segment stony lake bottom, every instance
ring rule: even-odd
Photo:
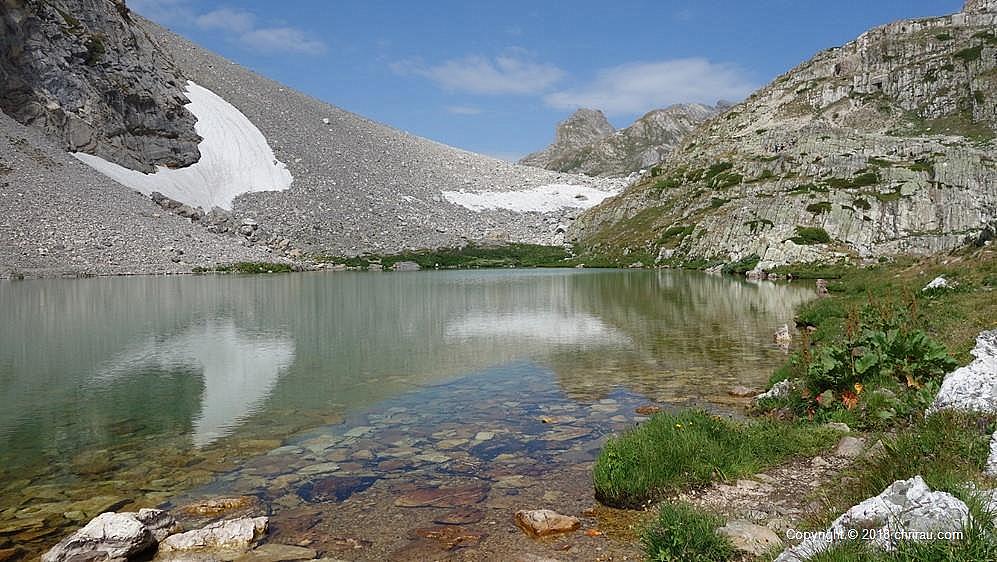
[[[674,271],[496,270],[391,274],[325,273],[259,276],[152,277],[22,281],[0,285],[0,548],[18,545],[37,553],[102,511],[161,506],[177,509],[205,498],[242,497],[238,510],[271,515],[271,542],[306,546],[335,559],[360,560],[453,558],[463,560],[501,559],[513,551],[562,559],[639,559],[625,520],[598,507],[592,496],[590,467],[606,437],[641,422],[634,408],[651,403],[737,412],[726,391],[737,384],[760,387],[785,356],[771,336],[813,292],[809,288]],[[547,508],[585,517],[585,527],[601,531],[541,543],[524,537],[511,522],[515,510]]]

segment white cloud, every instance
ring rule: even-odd
[[[209,30],[215,29],[233,33],[246,33],[254,30],[256,17],[253,13],[246,11],[227,8],[223,8],[208,12],[200,15],[195,18],[195,23],[199,28]]]
[[[453,59],[434,66],[427,66],[419,61],[403,61],[392,64],[391,68],[398,74],[412,74],[428,78],[446,90],[483,94],[538,94],[548,90],[565,76],[564,71],[554,65],[535,62],[529,58],[520,50],[513,50],[506,54],[491,58],[473,55],[458,59]]]
[[[327,52],[327,46],[323,41],[314,38],[301,29],[284,25],[276,25],[275,21],[269,25],[261,24],[254,12],[229,8],[221,8],[206,12],[201,12],[195,9],[195,3],[191,0],[132,0],[128,3],[135,11],[153,20],[163,24],[193,27],[207,31],[219,31],[230,40],[240,44],[245,48],[269,54],[288,53],[319,55]]]
[[[678,103],[698,102],[703,103],[714,103],[719,99],[740,100],[757,88],[756,84],[739,68],[731,64],[715,63],[703,58],[689,58],[651,62],[629,63],[600,71],[593,82],[580,88],[560,91],[546,95],[545,100],[548,105],[560,109],[574,109],[580,107],[600,108],[607,113],[617,115],[638,113]]]
[[[307,34],[299,29],[288,27],[254,29],[241,35],[239,40],[246,46],[263,52],[282,52],[318,55],[325,53],[327,49],[325,43],[319,40],[309,38]]]
[[[457,105],[455,106],[447,106],[446,109],[448,112],[457,115],[477,115],[482,113],[482,110],[478,107]]]

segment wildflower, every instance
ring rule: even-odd
[[[856,394],[860,395],[865,387],[859,382],[854,383],[854,387]]]

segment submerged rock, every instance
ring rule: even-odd
[[[470,485],[446,488],[431,488],[413,491],[398,497],[393,504],[397,507],[406,507],[410,508],[421,507],[430,507],[451,508],[468,506],[481,502],[486,496],[489,490],[487,485],[470,484]]]
[[[551,510],[542,509],[540,510],[521,510],[516,512],[514,518],[515,524],[527,534],[535,538],[572,532],[580,528],[581,524],[579,518],[563,515]]]
[[[865,543],[888,551],[893,550],[901,540],[917,540],[920,533],[959,532],[968,521],[969,511],[965,503],[948,493],[931,491],[920,475],[908,480],[894,482],[879,495],[861,502],[834,521],[824,533],[808,537],[797,546],[787,549],[777,558],[775,562],[801,562],[829,549],[836,543],[852,538],[861,540]]]
[[[247,549],[251,547],[267,533],[270,520],[266,517],[243,518],[219,521],[203,528],[169,536],[160,543],[159,551],[164,552],[208,550],[215,549]]]
[[[142,510],[138,513],[103,513],[92,520],[86,525],[59,543],[42,556],[42,562],[60,562],[84,558],[91,559],[103,556],[109,559],[129,557],[148,550],[156,545],[158,539],[169,532],[175,525],[174,519],[164,512],[157,510]]]

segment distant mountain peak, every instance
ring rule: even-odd
[[[581,173],[593,176],[624,176],[657,163],[692,130],[715,113],[715,108],[700,104],[677,104],[664,108],[651,110],[625,129],[615,130],[601,111],[593,109],[579,109],[556,127],[554,143],[543,150],[524,157],[519,163],[564,172]]]

